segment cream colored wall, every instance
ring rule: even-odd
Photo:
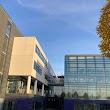
[[[14,41],[12,54],[10,66],[9,75],[24,76],[31,76],[37,79],[46,85],[48,85],[48,81],[44,78],[44,73],[46,73],[44,72],[49,73],[49,71],[45,66],[44,64],[35,51],[35,46],[37,45],[45,58],[46,60],[47,58],[38,42],[35,37],[25,37],[19,38],[21,37],[15,37]],[[41,75],[34,70],[34,59],[42,68],[42,75]],[[47,61],[48,63],[48,60]]]
[[[14,38],[14,41],[12,54],[10,66],[9,75],[13,75],[26,76],[31,75],[33,76],[32,70],[33,66],[33,56],[34,42],[35,38],[27,38],[23,37],[21,38],[18,37]]]

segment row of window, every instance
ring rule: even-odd
[[[73,72],[78,72],[76,71],[81,72],[109,72],[110,70],[110,68],[65,68],[65,72],[66,71],[70,72],[68,71]]]
[[[72,62],[76,62],[74,61],[79,62],[105,62],[103,61],[108,62],[110,62],[110,59],[99,59],[101,60],[95,59],[82,59],[84,60],[80,59],[71,59],[73,60],[69,59],[64,60],[67,62],[69,61]]]
[[[36,71],[37,72],[40,74],[42,74],[42,69],[39,64],[35,61],[34,62],[34,68]]]
[[[95,62],[93,63],[98,62],[110,62],[110,59],[106,60],[102,59],[103,60],[92,60],[94,59],[90,60],[86,59],[88,60],[65,60],[65,62],[74,62],[72,63],[76,62],[80,63],[78,62],[85,62],[89,63],[90,62]]]
[[[45,59],[37,45],[36,46],[35,51],[38,55],[45,65],[47,68],[47,63],[46,59]]]
[[[69,81],[69,85],[70,83],[73,84],[76,82],[77,83],[102,83],[100,84],[105,83],[103,84],[108,83],[110,84],[110,81],[108,80],[105,81],[103,78],[102,80],[96,79],[98,80],[94,79],[90,79],[88,80],[80,78],[79,79],[75,78],[77,79],[68,80],[70,81],[67,80],[67,84]],[[65,80],[65,82],[66,82],[66,81]]]
[[[67,73],[65,72],[66,75],[64,76],[69,75],[70,76],[71,75],[75,75],[73,76],[78,75],[82,75],[89,76],[87,75],[91,76],[89,75],[96,76],[104,76],[102,77],[106,76],[106,77],[110,76],[110,72],[86,72],[88,73],[84,72],[71,72]]]
[[[88,57],[90,56],[86,56],[78,57],[80,56],[73,57],[75,56],[68,56],[70,57],[65,57],[66,60],[69,60],[67,59],[72,60],[76,60],[74,59],[82,60],[86,60],[84,59],[91,60],[96,59],[96,60],[109,59],[109,58],[102,56],[94,56]]]
[[[106,65],[102,64],[69,64],[67,65],[66,63],[65,67],[67,68],[68,67],[72,67],[70,68],[74,67],[72,68],[77,67],[92,67],[93,68],[98,67],[102,68],[101,67],[105,68],[103,67],[110,67],[110,64],[104,64]]]

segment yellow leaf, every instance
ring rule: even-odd
[[[107,0],[107,2],[110,2],[110,0]]]
[[[108,17],[110,17],[110,14],[108,14]]]

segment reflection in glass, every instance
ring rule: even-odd
[[[65,82],[64,86],[65,86],[66,97],[72,98],[76,98],[97,99],[102,99],[100,100],[106,99],[110,99],[110,63],[107,62],[110,62],[110,59],[106,59],[105,57],[99,56],[77,56],[73,58],[72,59],[72,55],[69,61],[66,58],[65,67]],[[73,61],[70,61],[71,59]]]

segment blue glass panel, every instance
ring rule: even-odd
[[[47,63],[46,59],[45,59],[37,45],[36,46],[35,51],[42,61],[45,65],[47,68]]]
[[[34,62],[34,70],[40,74],[42,74],[42,69],[39,64],[35,61]]]

